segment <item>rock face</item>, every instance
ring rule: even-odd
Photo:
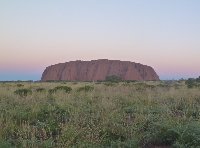
[[[79,81],[90,81],[105,80],[106,76],[108,76],[115,75],[120,77],[124,80],[159,80],[159,76],[156,73],[152,67],[144,65],[137,63],[126,61],[115,60],[99,59],[101,60],[84,61],[80,61],[80,60],[76,61],[72,61],[64,63],[61,63],[47,67],[43,73],[42,76],[41,80],[43,81],[56,80],[60,80]]]

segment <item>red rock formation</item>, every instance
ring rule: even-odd
[[[80,60],[76,61],[72,61],[64,63],[61,63],[47,67],[43,73],[42,76],[41,80],[43,81],[54,80],[60,80],[79,81],[90,81],[105,80],[106,76],[108,76],[115,75],[120,77],[124,80],[159,80],[159,78],[155,71],[154,71],[152,67],[144,65],[137,63],[126,61],[115,60],[100,59],[100,60],[84,61],[80,61]]]

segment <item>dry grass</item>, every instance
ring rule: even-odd
[[[0,147],[82,147],[198,147],[200,142],[200,89],[196,88],[188,89],[183,82],[173,82],[169,83],[156,81],[158,82],[132,82],[128,83],[124,82],[111,84],[103,83],[92,83],[86,82],[76,83],[72,82],[52,83],[20,83],[0,83]],[[58,86],[69,86],[73,90],[69,93],[60,90],[50,95],[48,91]],[[25,89],[23,88],[32,90],[32,94],[25,96],[20,96],[14,93],[17,89]],[[84,91],[84,86],[89,86],[94,87],[94,90]],[[44,88],[46,91],[37,91],[38,88]]]

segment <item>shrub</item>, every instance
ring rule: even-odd
[[[138,81],[135,80],[125,80],[125,83],[134,83]]]
[[[186,84],[188,88],[193,88],[195,85],[195,79],[191,78],[187,79],[189,80],[186,80],[185,84]]]
[[[98,81],[96,82],[94,83],[96,84],[102,84],[102,83]]]
[[[3,148],[11,148],[12,146],[9,142],[5,141],[0,141],[0,147]]]
[[[24,96],[31,95],[32,94],[32,90],[30,89],[19,89],[14,92],[14,93],[22,97],[26,97]]]
[[[112,148],[116,147],[129,148],[135,148],[139,147],[138,141],[134,139],[129,140],[123,141],[119,140],[113,141],[109,141],[109,143],[104,146],[107,147],[112,147],[110,148],[114,147]]]
[[[174,144],[179,137],[179,132],[178,134],[176,130],[165,127],[162,127],[162,124],[161,127],[158,127],[157,132],[153,133],[152,138],[150,142],[155,145],[161,145],[170,146]]]
[[[54,89],[50,89],[48,90],[49,94],[52,94],[56,92],[56,90]]]
[[[17,87],[23,87],[25,85],[21,84],[17,84]]]
[[[200,83],[200,75],[197,79],[196,77],[196,82]]]
[[[59,90],[63,90],[67,93],[68,93],[73,89],[71,87],[65,86],[58,86],[54,88],[56,91]]]
[[[115,86],[116,84],[112,82],[105,82],[104,85],[107,86]]]
[[[37,116],[35,120],[31,122],[31,125],[35,126],[41,133],[43,129],[46,131],[48,139],[49,138],[52,136],[54,137],[60,134],[61,130],[61,126],[59,125],[67,123],[69,120],[70,116],[69,112],[65,110],[66,109],[60,107],[56,105],[47,105],[47,106],[42,108],[37,114]]]
[[[187,147],[198,147],[200,142],[200,127],[199,123],[195,121],[192,121],[188,123],[176,128],[177,132],[179,132],[179,135],[181,135],[179,138],[177,143],[184,145]]]
[[[45,88],[38,88],[37,87],[36,92],[44,92],[45,90]]]
[[[72,91],[72,88],[67,86],[58,86],[53,89],[50,89],[49,92],[50,94],[55,93],[59,90],[62,90],[66,92],[67,93],[68,93]]]
[[[78,88],[77,92],[78,90],[78,92],[83,91],[87,92],[95,90],[94,89],[94,87],[92,86],[86,85],[83,87]]]
[[[107,76],[105,80],[105,81],[114,82],[118,82],[122,81],[122,78],[118,76],[114,75],[110,75],[112,76]]]
[[[189,79],[185,81],[185,85],[186,84],[188,88],[191,88],[200,86],[200,75],[199,77],[195,79],[193,78],[189,78]]]
[[[150,85],[145,83],[138,83],[134,84],[136,90],[141,91],[148,89],[153,89],[156,87],[154,85]]]

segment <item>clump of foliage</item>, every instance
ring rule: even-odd
[[[188,88],[191,88],[196,87],[196,80],[192,78],[188,78],[190,79],[186,80],[186,82],[185,82]]]
[[[150,85],[145,83],[136,83],[133,85],[137,91],[143,91],[147,89],[153,89],[156,87],[154,85]]]
[[[134,80],[126,80],[123,82],[128,83],[134,83],[138,81]]]
[[[65,93],[70,93],[72,90],[72,88],[67,86],[57,86],[54,88],[49,90],[49,92],[50,94],[55,93],[59,90],[62,91],[67,92]]]
[[[58,86],[53,89],[58,90],[63,90],[67,93],[71,91],[73,89],[71,87],[65,86]]]
[[[45,88],[38,88],[37,87],[36,92],[45,92],[46,91]]]
[[[79,83],[78,82],[74,82],[71,84],[75,85]]]
[[[43,131],[41,130],[45,130],[46,134],[41,138],[46,139],[52,137],[54,138],[60,134],[61,132],[61,124],[66,124],[69,120],[70,116],[68,111],[57,105],[51,104],[53,105],[48,105],[47,103],[47,105],[39,110],[39,112],[37,112],[37,116],[31,120],[31,125],[36,127],[38,131],[42,133]],[[47,137],[44,137],[45,136]]]
[[[185,81],[185,85],[186,84],[188,88],[199,87],[200,85],[200,75],[199,77],[195,79],[196,78],[189,78],[189,79]]]
[[[122,80],[123,79],[119,76],[113,75],[109,76],[107,76],[105,80],[105,81],[110,82],[121,82]]]
[[[112,82],[107,82],[103,83],[105,86],[115,86],[116,84]]]
[[[102,84],[102,82],[101,81],[97,81],[97,82],[94,83],[96,84]]]
[[[10,143],[6,141],[0,141],[0,147],[3,148],[11,148],[12,147],[11,143]]]
[[[32,94],[32,90],[30,89],[25,89],[27,88],[23,89],[17,89],[14,93],[22,97],[24,97],[28,95],[31,95]]]
[[[82,87],[80,87],[76,90],[79,92],[82,91],[86,92],[93,91],[94,90],[94,86],[86,85]]]
[[[56,92],[56,90],[54,89],[50,89],[48,90],[49,94],[57,93]]]
[[[17,84],[17,87],[23,87],[25,85],[21,84]]]

